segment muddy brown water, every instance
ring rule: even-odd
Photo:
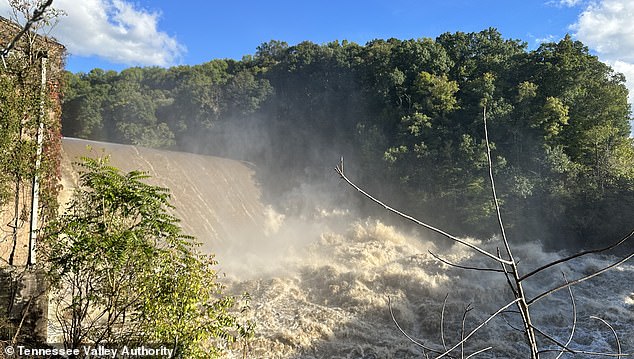
[[[61,201],[68,201],[79,178],[76,162],[82,157],[109,156],[111,165],[125,171],[140,170],[146,172],[149,176],[147,183],[169,188],[172,195],[172,203],[175,207],[175,214],[180,220],[185,232],[196,237],[202,244],[202,250],[213,251],[214,247],[237,236],[260,236],[263,230],[265,209],[260,201],[261,191],[254,178],[255,172],[249,163],[215,157],[168,151],[150,149],[131,145],[124,145],[70,138],[64,138],[62,142],[62,190]]]
[[[469,330],[510,300],[504,277],[450,268],[428,254],[430,249],[451,262],[474,267],[488,267],[491,263],[461,246],[437,246],[422,233],[407,232],[374,219],[355,218],[344,209],[328,211],[316,209],[315,215],[304,217],[278,213],[261,201],[262,189],[256,184],[254,167],[247,163],[220,158],[65,138],[63,142],[63,195],[67,200],[78,179],[77,168],[71,164],[80,156],[110,155],[112,165],[126,171],[141,169],[151,176],[150,183],[170,188],[176,210],[186,232],[196,236],[203,244],[203,249],[216,253],[225,272],[228,289],[237,293],[250,292],[252,300],[247,316],[256,322],[256,332],[245,353],[242,347],[226,353],[226,358],[345,359],[424,358],[424,350],[407,339],[396,326],[390,314],[389,302],[402,329],[417,339],[441,351],[440,318],[444,296],[449,294],[446,313],[445,338],[451,346],[459,341],[462,316],[466,305],[473,307],[466,321]],[[629,263],[575,287],[574,294],[577,311],[576,331],[571,347],[600,352],[616,352],[617,348],[611,330],[589,316],[597,315],[611,323],[620,336],[623,351],[631,353],[634,347],[634,287],[632,283],[634,264]],[[493,347],[477,358],[513,358],[528,357],[521,336],[506,324],[521,325],[511,314],[493,321],[470,340],[465,350],[467,355],[486,347]],[[568,292],[562,291],[533,307],[535,323],[559,340],[565,342],[570,334],[574,315]],[[615,261],[608,257],[583,258],[532,279],[526,286],[531,296],[562,282],[561,270],[572,280]],[[561,257],[561,253],[547,253],[536,242],[517,245],[514,251],[525,271]],[[496,250],[496,241],[489,239],[468,239],[492,252]],[[542,347],[552,349],[556,347],[543,340]],[[546,358],[555,358],[558,353],[552,352]]]

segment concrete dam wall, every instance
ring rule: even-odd
[[[258,237],[263,234],[265,208],[260,201],[261,191],[256,182],[253,166],[247,163],[216,157],[150,149],[129,145],[123,145],[69,138],[64,138],[62,153],[62,181],[63,189],[59,200],[63,203],[69,199],[78,182],[79,176],[78,169],[75,163],[83,157],[109,156],[111,165],[126,172],[134,170],[145,171],[150,177],[146,183],[169,188],[172,195],[171,203],[176,207],[174,214],[180,219],[185,233],[195,236],[202,244],[202,251],[213,251],[216,245],[225,245],[233,238]]]

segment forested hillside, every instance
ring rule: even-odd
[[[482,116],[486,107],[495,160],[494,170],[506,220],[514,240],[541,239],[554,246],[590,246],[622,236],[632,226],[634,202],[634,146],[629,134],[630,109],[623,77],[598,60],[583,44],[568,37],[530,51],[524,42],[504,38],[494,28],[477,33],[446,33],[435,39],[401,40],[375,40],[363,45],[343,41],[319,45],[307,41],[293,46],[275,40],[261,45],[254,54],[240,60],[215,60],[195,66],[132,68],[119,72],[95,69],[88,73],[67,74],[63,111],[63,135],[69,136],[232,157],[257,163],[263,184],[278,194],[304,183],[334,176],[332,168],[344,154],[348,172],[381,197],[431,223],[451,228],[453,232],[486,236],[495,231],[493,208],[486,180],[487,171]]]

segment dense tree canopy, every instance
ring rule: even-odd
[[[173,358],[221,358],[225,347],[252,334],[252,323],[239,321],[239,310],[245,309],[237,298],[225,295],[216,270],[214,257],[198,253],[194,239],[182,233],[178,220],[170,214],[169,190],[143,183],[148,176],[138,171],[123,173],[107,164],[107,159],[84,159],[78,166],[81,170],[79,185],[74,192],[67,209],[45,228],[44,249],[48,251],[47,279],[52,283],[50,295],[56,326],[60,327],[65,348],[79,349],[88,342],[94,345],[165,345],[173,350]]]
[[[260,164],[263,182],[272,182],[280,192],[304,181],[330,176],[332,166],[343,153],[368,186],[385,195],[405,194],[407,208],[436,223],[448,225],[464,233],[487,235],[493,231],[492,205],[485,182],[486,168],[483,138],[482,113],[486,106],[495,156],[494,169],[499,181],[505,215],[516,238],[547,239],[558,245],[574,244],[587,246],[621,234],[631,223],[631,209],[634,203],[634,146],[629,135],[630,108],[623,77],[592,55],[584,45],[568,36],[556,43],[546,43],[529,52],[522,41],[504,39],[496,29],[489,29],[476,33],[445,33],[435,39],[373,40],[363,46],[345,41],[322,44],[303,42],[293,46],[276,40],[260,45],[254,55],[238,60],[215,60],[200,65],[169,68],[131,68],[118,73],[99,70],[68,75],[63,117],[63,133],[71,136],[236,157]],[[276,173],[285,173],[285,180],[271,180]]]

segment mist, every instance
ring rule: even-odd
[[[448,346],[459,341],[463,313],[469,308],[464,326],[471,329],[513,298],[502,274],[457,269],[440,262],[430,251],[460,266],[491,267],[484,257],[390,214],[362,197],[340,180],[334,169],[344,157],[346,172],[356,183],[390,205],[493,252],[501,245],[488,185],[482,126],[482,103],[489,108],[495,175],[502,201],[502,214],[523,273],[575,252],[613,242],[630,230],[634,195],[627,157],[629,111],[621,82],[570,38],[528,52],[521,43],[505,40],[492,28],[476,34],[443,34],[435,40],[376,40],[365,45],[336,42],[320,45],[304,42],[294,46],[274,41],[243,61],[215,60],[197,66],[168,69],[131,69],[118,73],[77,74],[77,92],[93,89],[66,100],[66,135],[128,144],[91,143],[111,153],[115,167],[147,170],[157,183],[171,189],[182,227],[202,242],[201,250],[215,254],[227,288],[232,293],[248,292],[253,300],[246,315],[257,323],[255,336],[246,349],[249,358],[420,358],[426,354],[397,328],[441,351],[440,321],[443,302],[447,295],[445,333]],[[570,347],[597,352],[616,352],[611,330],[589,316],[600,315],[619,333],[624,353],[633,351],[634,291],[631,280],[634,268],[629,262],[573,288],[577,317],[576,332]],[[491,346],[480,358],[527,356],[516,314],[500,315],[467,343],[466,354]],[[535,323],[558,340],[565,343],[573,325],[574,311],[569,292],[561,291],[535,305]],[[607,253],[566,263],[531,279],[526,288],[530,296],[565,282],[588,274],[616,260]],[[559,55],[587,67],[570,69],[537,65],[558,63]],[[63,148],[72,158],[82,141],[66,140]],[[600,87],[596,92],[570,97],[570,88]],[[230,348],[230,358],[243,357],[245,348]],[[106,96],[94,101],[100,94],[129,99],[124,106]],[[540,337],[541,348],[557,349]]]
[[[328,176],[315,177],[283,192],[276,186],[273,197],[259,178],[271,178],[257,173],[261,167],[251,162],[87,141],[64,139],[64,158],[103,151],[111,156],[112,164],[127,170],[125,166],[148,171],[155,184],[169,187],[184,228],[202,242],[202,250],[215,254],[226,290],[237,295],[247,291],[251,298],[250,309],[244,315],[257,323],[255,335],[247,350],[247,358],[420,358],[424,352],[401,333],[391,317],[390,306],[399,325],[410,335],[437,349],[441,349],[440,320],[444,298],[448,297],[445,312],[445,338],[449,344],[458,340],[464,307],[470,305],[466,328],[472,328],[512,297],[502,275],[456,269],[438,261],[429,251],[453,263],[465,266],[486,267],[492,264],[464,246],[434,238],[426,231],[385,215],[369,214],[349,199],[356,195],[330,168]],[[573,347],[602,352],[614,352],[616,348],[611,332],[588,317],[599,314],[620,334],[622,348],[631,348],[634,344],[628,334],[634,324],[634,289],[631,284],[634,266],[626,265],[574,288],[578,322]],[[521,336],[506,324],[521,325],[511,313],[492,322],[471,339],[465,350],[469,353],[490,346],[494,347],[480,356],[487,358],[526,356]],[[542,329],[563,340],[568,336],[572,323],[572,306],[568,292],[562,291],[534,307],[535,319]],[[527,287],[528,292],[534,294],[563,281],[560,270],[571,280],[606,266],[613,258],[602,256],[576,261],[534,278]],[[547,251],[536,241],[512,247],[525,272],[562,257],[565,253]],[[467,239],[491,252],[499,245],[499,238]],[[242,358],[245,348],[229,349],[228,358]],[[72,167],[66,167],[65,178],[72,177]],[[244,159],[253,159],[240,147]],[[259,145],[255,139],[245,142]],[[289,174],[280,171],[281,178]]]

